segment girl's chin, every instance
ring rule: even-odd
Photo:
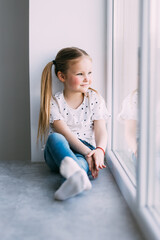
[[[82,93],[86,93],[88,90],[88,88],[85,89],[84,90],[83,88]]]
[[[85,91],[86,92],[90,86],[88,85],[86,86],[82,86],[82,91]]]

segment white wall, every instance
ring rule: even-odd
[[[43,158],[42,152],[36,146],[36,140],[39,110],[40,96],[40,83],[42,70],[47,63],[55,58],[56,53],[62,48],[70,46],[74,46],[79,47],[87,51],[93,60],[93,71],[94,81],[92,87],[96,88],[105,98],[105,88],[104,90],[105,82],[105,0],[81,0],[77,1],[73,0],[30,0],[30,8],[29,12],[30,22],[30,91],[31,117],[31,149],[32,161],[41,161]],[[55,76],[53,74],[53,80],[54,92],[58,90],[61,86]]]

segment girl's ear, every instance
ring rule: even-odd
[[[60,71],[58,71],[57,74],[58,79],[62,82],[65,82],[65,75]]]

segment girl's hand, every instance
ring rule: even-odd
[[[91,151],[87,156],[87,158],[88,158],[92,157],[94,161],[95,167],[96,170],[99,171],[99,168],[102,169],[107,167],[104,165],[104,154],[102,150],[98,148],[96,149]]]
[[[96,169],[93,157],[91,156],[86,155],[85,157],[87,161],[89,166],[89,170],[91,171],[92,175],[93,178],[97,178],[98,177],[99,169],[98,170]]]

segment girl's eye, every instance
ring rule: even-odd
[[[81,73],[79,73],[75,75],[81,76],[84,74]]]
[[[93,73],[91,72],[88,73],[89,75]]]

